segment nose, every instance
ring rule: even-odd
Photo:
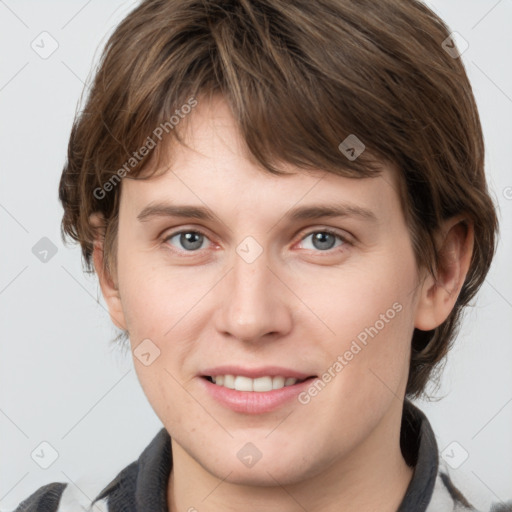
[[[264,251],[255,261],[247,262],[236,253],[231,270],[220,283],[222,288],[219,292],[220,306],[216,311],[215,322],[217,330],[225,336],[229,336],[240,341],[253,343],[268,340],[274,340],[289,333],[292,328],[291,293],[277,276],[276,271],[270,268]]]

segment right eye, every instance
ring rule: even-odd
[[[177,248],[178,252],[196,252],[203,247],[203,242],[208,239],[205,234],[195,230],[183,230],[173,233],[172,233],[164,238],[164,242],[169,243],[173,248]]]

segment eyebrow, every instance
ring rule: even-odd
[[[357,217],[371,221],[376,222],[377,218],[374,212],[370,210],[356,205],[346,204],[324,204],[320,205],[301,206],[290,209],[283,217],[284,220],[292,221],[311,220],[326,217]],[[193,206],[177,205],[165,202],[150,203],[137,215],[137,219],[141,222],[146,222],[153,218],[164,217],[170,217],[193,218],[201,220],[215,221],[216,217],[211,210],[205,207]]]

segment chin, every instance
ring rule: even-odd
[[[237,466],[229,468],[226,467],[226,471],[213,473],[214,476],[229,483],[242,486],[263,487],[282,485],[288,485],[298,483],[307,478],[304,467],[300,468],[300,473],[296,473],[297,468],[291,473],[289,465],[286,469],[282,467],[282,461],[279,465],[270,463],[261,466],[261,461],[257,465],[251,468],[241,468]]]
[[[245,463],[240,461],[238,457],[226,457],[226,451],[217,454],[213,453],[206,459],[198,460],[205,470],[217,478],[226,482],[243,486],[262,486],[291,485],[299,483],[320,473],[330,464],[330,460],[321,460],[315,461],[305,458],[301,447],[292,447],[293,453],[282,453],[277,445],[274,449],[265,448],[270,452],[266,457],[263,453],[260,459],[255,462],[249,460]]]

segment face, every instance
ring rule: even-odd
[[[123,180],[120,206],[117,263],[118,296],[107,300],[118,325],[128,330],[138,378],[151,404],[179,449],[211,474],[238,483],[267,484],[299,482],[344,459],[384,430],[391,411],[400,411],[407,379],[411,340],[417,307],[416,291],[418,278],[410,237],[400,205],[396,173],[387,167],[379,178],[349,179],[320,171],[308,172],[285,165],[286,177],[265,173],[248,157],[226,104],[219,98],[212,103],[200,102],[186,125],[186,146],[169,146],[169,170],[146,181]],[[317,208],[337,208],[337,215],[328,215]]]

